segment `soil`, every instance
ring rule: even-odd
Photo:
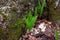
[[[53,22],[45,20],[45,19],[42,20],[38,19],[35,24],[33,28],[32,27],[31,31],[27,31],[25,35],[22,35],[22,38],[21,36],[19,40],[56,40],[55,37],[55,31],[58,27],[58,31],[59,30],[58,26],[55,26],[58,24],[53,24]],[[44,25],[44,26],[41,30],[41,28],[39,28],[39,24],[40,26]],[[44,30],[44,28],[45,26],[46,27],[44,32],[43,30],[42,32],[42,29]]]

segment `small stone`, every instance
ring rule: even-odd
[[[48,40],[47,36],[45,35],[43,35],[42,38],[42,40]]]
[[[44,22],[42,23],[37,27],[41,28],[41,31],[44,32],[45,32],[46,27]]]

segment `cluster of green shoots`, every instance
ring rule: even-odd
[[[35,7],[34,16],[33,16],[31,11],[29,12],[27,18],[25,18],[26,29],[31,30],[35,23],[37,19],[38,15],[38,10],[41,17],[42,15],[42,14],[45,4],[45,0],[43,0],[42,4],[41,5],[40,0],[38,0],[38,5],[39,6]]]
[[[34,16],[33,16],[31,11],[29,12],[27,18],[25,18],[26,28],[27,29],[30,31],[34,25],[37,19],[38,15],[38,10],[41,18],[44,8],[45,4],[45,1],[47,0],[43,0],[42,4],[41,5],[40,0],[38,0],[38,5],[39,6],[35,7]],[[58,31],[55,31],[55,34],[56,40],[60,39],[59,38],[59,37],[58,33],[59,35]]]

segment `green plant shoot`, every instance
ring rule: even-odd
[[[59,38],[59,34],[57,30],[55,30],[55,34],[56,40],[60,39]]]
[[[38,6],[39,4],[38,8],[40,11],[40,16],[42,16],[42,14],[45,4],[45,0],[43,0],[42,4],[41,5],[40,0],[38,0]]]
[[[37,16],[33,16],[31,12],[29,12],[28,16],[25,20],[26,25],[26,29],[31,30],[34,25],[35,21],[36,23]]]

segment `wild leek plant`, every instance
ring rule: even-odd
[[[35,21],[36,23],[37,16],[33,16],[32,13],[33,12],[29,12],[28,16],[25,20],[26,25],[26,29],[31,30],[34,25]]]
[[[47,0],[43,0],[42,4],[41,2],[40,4],[40,0],[38,0],[38,7],[40,14],[40,16],[42,16],[43,8],[44,10],[45,2]]]
[[[34,25],[35,21],[36,22],[38,15],[37,16],[38,12],[38,9],[40,11],[40,15],[41,17],[45,4],[45,0],[43,0],[42,4],[41,5],[40,0],[38,0],[38,5],[39,3],[38,7],[35,7],[34,16],[33,16],[31,11],[29,12],[27,18],[25,18],[26,29],[31,30]]]

